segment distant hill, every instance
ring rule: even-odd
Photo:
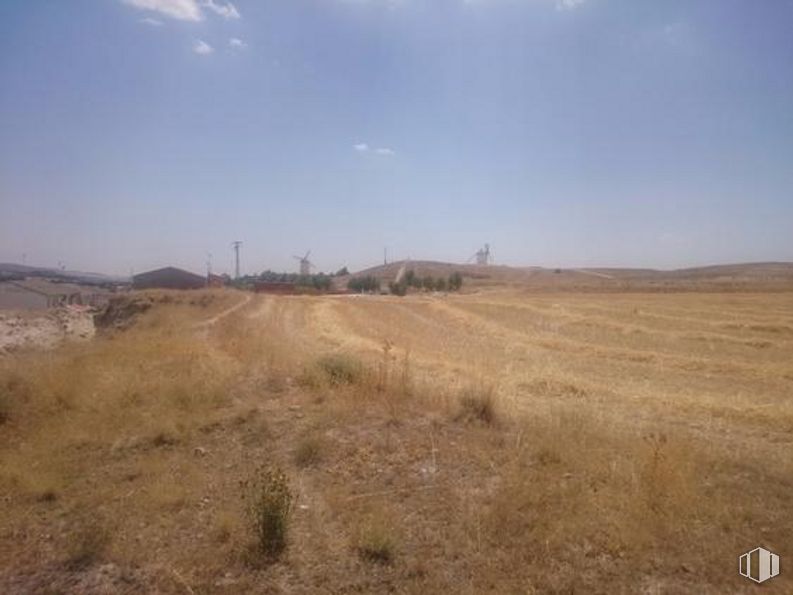
[[[430,275],[435,277],[447,276],[456,271],[460,272],[463,276],[475,279],[496,279],[502,281],[532,274],[535,270],[542,270],[537,267],[529,267],[523,268],[493,265],[484,266],[480,265],[447,263],[449,262],[410,260],[412,261],[398,261],[373,267],[354,273],[353,277],[366,276],[373,276],[379,278],[393,280],[403,266],[407,269],[413,269],[419,277]]]
[[[727,264],[671,270],[602,267],[584,268],[513,267],[498,265],[478,265],[416,260],[412,261],[399,261],[373,267],[356,272],[350,277],[358,277],[370,275],[386,281],[394,280],[401,268],[414,270],[417,276],[447,276],[456,271],[462,274],[468,287],[489,287],[506,286],[542,289],[632,289],[682,289],[703,287],[749,289],[759,284],[775,287],[793,285],[793,263],[775,262]]]
[[[777,262],[763,262],[759,263],[727,264],[675,270],[667,273],[677,278],[700,279],[713,279],[726,278],[730,279],[793,280],[793,263]]]
[[[96,273],[76,271],[69,271],[51,268],[29,266],[11,263],[0,263],[0,280],[12,278],[37,277],[58,280],[66,282],[95,285],[100,285],[126,283],[130,280],[125,277],[113,276]]]

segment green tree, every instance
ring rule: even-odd
[[[458,291],[461,289],[463,282],[463,278],[460,272],[454,271],[450,276],[448,280],[448,287],[450,291]]]
[[[319,273],[318,275],[314,275],[312,279],[312,283],[314,288],[321,291],[325,291],[329,290],[331,285],[331,278],[323,273]]]
[[[399,296],[405,296],[407,292],[407,284],[403,281],[397,282],[389,282],[389,289],[391,294]]]
[[[348,281],[348,289],[357,292],[379,292],[380,288],[380,280],[371,275],[369,276],[353,278]]]

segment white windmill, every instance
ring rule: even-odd
[[[310,275],[311,269],[314,265],[309,259],[309,257],[311,250],[306,252],[305,256],[299,256],[293,255],[293,257],[300,262],[300,275]]]

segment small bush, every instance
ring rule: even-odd
[[[345,384],[354,384],[361,380],[363,370],[361,364],[357,361],[349,356],[341,354],[332,354],[320,358],[317,363],[319,369],[327,379],[330,384],[335,386]]]
[[[493,425],[497,423],[498,419],[496,408],[494,391],[490,388],[468,388],[462,392],[459,398],[459,410],[455,419],[459,421],[484,423],[486,425]]]
[[[451,274],[448,280],[448,287],[450,291],[459,291],[463,284],[463,278],[460,272],[455,272]]]
[[[251,529],[256,539],[256,548],[258,553],[269,558],[276,558],[282,553],[286,546],[288,525],[292,507],[292,495],[285,474],[278,468],[260,467],[250,479],[243,483],[246,511]]]
[[[364,526],[360,530],[357,537],[355,548],[359,556],[366,561],[383,564],[390,564],[394,560],[396,552],[396,541],[390,528],[386,523],[379,519],[372,519]]]
[[[318,437],[310,436],[301,440],[294,453],[294,461],[297,466],[303,468],[315,465],[321,461],[322,457],[323,443]]]
[[[405,296],[407,292],[407,284],[403,281],[399,282],[389,282],[389,290],[391,294],[398,296]]]

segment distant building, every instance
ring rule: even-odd
[[[91,286],[56,282],[39,278],[25,278],[27,279],[0,282],[0,309],[44,309],[69,305],[98,306],[107,302],[109,291]]]
[[[207,277],[173,267],[166,267],[134,275],[132,279],[134,289],[195,289],[207,287]]]
[[[210,273],[207,277],[207,286],[214,288],[222,288],[230,281],[230,277],[227,275],[218,275]]]

